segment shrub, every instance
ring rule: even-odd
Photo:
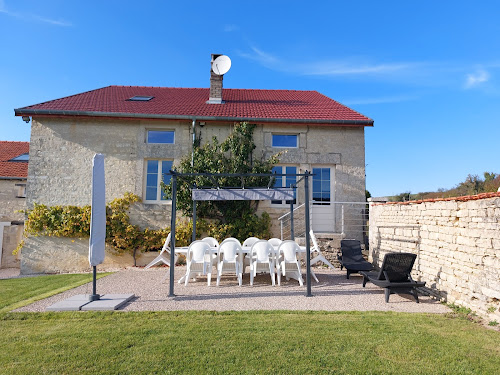
[[[144,251],[160,250],[169,232],[169,228],[157,230],[147,229],[142,230],[137,226],[131,224],[128,213],[131,204],[141,201],[139,197],[131,193],[125,193],[124,197],[115,199],[106,206],[106,242],[118,253],[130,252],[133,256],[135,265],[137,254]],[[25,226],[25,234],[37,236],[42,235],[46,236],[80,238],[90,236],[90,221],[91,207],[87,205],[82,207],[74,206],[48,206],[34,203],[34,209],[26,211],[27,215]]]

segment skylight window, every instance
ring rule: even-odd
[[[128,99],[128,101],[149,101],[155,97],[151,96],[144,96],[136,95],[138,96],[134,96]]]
[[[14,158],[9,160],[10,161],[18,161],[25,162],[29,161],[29,153],[24,153]]]

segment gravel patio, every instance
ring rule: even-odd
[[[211,287],[207,286],[206,277],[199,277],[196,282],[191,282],[187,285],[175,283],[175,297],[168,297],[169,291],[168,277],[163,281],[169,271],[168,267],[156,267],[151,269],[131,268],[121,270],[97,281],[97,293],[102,294],[114,294],[133,293],[136,297],[122,308],[123,311],[161,311],[184,310],[208,310],[219,311],[238,310],[314,310],[337,311],[383,311],[433,313],[445,313],[451,310],[430,296],[419,294],[420,304],[416,303],[411,295],[403,294],[392,294],[388,303],[384,303],[384,290],[371,284],[362,288],[362,276],[352,274],[350,279],[346,279],[345,271],[322,268],[314,268],[320,283],[312,282],[312,297],[306,297],[306,288],[299,286],[297,281],[292,279],[288,281],[283,279],[281,286],[271,286],[269,275],[258,275],[254,282],[254,287],[250,286],[248,273],[243,277],[243,286],[239,287],[235,276],[226,276],[221,279],[221,285],[217,287],[213,275]],[[89,283],[16,310],[18,312],[41,312],[53,304],[79,294],[92,294],[91,274],[89,271]],[[185,267],[177,265],[175,276],[176,282],[185,272]]]

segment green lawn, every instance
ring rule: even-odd
[[[6,312],[29,304],[41,299],[49,297],[92,281],[92,274],[66,274],[64,275],[51,275],[13,279],[4,279],[0,280],[0,312]],[[109,275],[111,273],[98,273],[97,278]]]
[[[300,312],[278,311],[242,312],[75,312],[53,313],[0,313],[0,374],[7,374],[218,374],[425,374],[497,374],[500,367],[500,333],[463,319],[442,315],[374,312]]]

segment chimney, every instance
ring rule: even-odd
[[[212,54],[211,57],[210,83],[210,87],[209,100],[205,103],[210,104],[223,104],[222,96],[223,82],[223,74],[216,74],[213,69],[214,60],[223,55],[217,54]]]

